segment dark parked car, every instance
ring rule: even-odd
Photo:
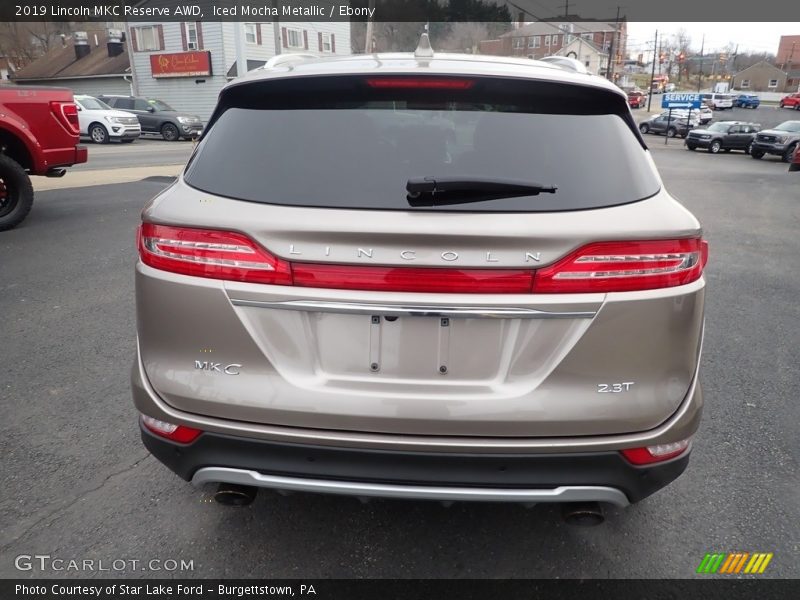
[[[673,115],[671,118],[666,114],[662,114],[651,118],[643,122],[639,126],[640,132],[643,134],[651,133],[656,134],[664,134],[670,137],[674,137],[678,135],[685,138],[690,128],[698,123],[695,121],[691,122],[685,117],[677,117]]]
[[[141,125],[142,133],[159,134],[167,141],[176,141],[180,139],[194,139],[202,133],[203,123],[199,117],[190,114],[177,111],[161,100],[140,97],[104,95],[97,98],[115,109],[127,111],[136,114]]]
[[[758,96],[754,95],[744,94],[739,94],[734,100],[734,106],[740,108],[748,108],[757,109],[760,104],[760,100]]]
[[[754,139],[750,154],[755,159],[761,159],[765,154],[769,154],[781,156],[782,160],[787,163],[791,160],[794,153],[800,142],[800,121],[786,121],[771,129],[759,132]]]
[[[694,129],[689,132],[685,142],[687,149],[705,148],[711,153],[717,153],[721,151],[729,152],[733,150],[741,150],[749,154],[755,135],[760,129],[758,124],[733,121],[720,121],[705,129]]]

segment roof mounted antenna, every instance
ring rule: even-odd
[[[430,41],[428,33],[427,32],[422,34],[418,45],[414,53],[415,58],[434,58],[434,53]]]

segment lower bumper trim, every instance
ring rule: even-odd
[[[281,490],[335,494],[354,496],[455,501],[534,502],[604,502],[624,507],[630,504],[625,494],[618,489],[602,486],[561,486],[550,489],[526,489],[480,488],[404,485],[301,478],[271,475],[249,470],[220,467],[207,467],[197,470],[192,479],[192,483],[197,486],[208,483],[229,483]]]

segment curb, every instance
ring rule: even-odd
[[[138,181],[152,177],[161,178],[175,178],[179,176],[185,164],[162,166],[105,169],[99,170],[92,170],[68,171],[64,177],[58,178],[32,177],[35,192],[103,185],[111,185]]]

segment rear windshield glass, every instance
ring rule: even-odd
[[[316,98],[266,98],[255,94],[230,106],[220,106],[184,176],[189,185],[214,194],[254,202],[296,206],[397,210],[410,210],[406,187],[408,179],[425,177],[515,180],[557,187],[556,192],[435,207],[413,208],[419,210],[522,212],[587,209],[633,202],[656,194],[660,187],[640,140],[621,114],[586,114],[618,99],[612,98],[592,109],[589,97],[583,103],[571,102],[568,93],[560,103],[550,90],[549,100],[540,102],[529,92],[519,98],[501,98],[499,102],[472,93],[469,98],[430,92],[411,94],[402,90],[382,90],[382,94],[351,95],[339,101],[315,94]],[[618,98],[627,112],[625,97]]]

